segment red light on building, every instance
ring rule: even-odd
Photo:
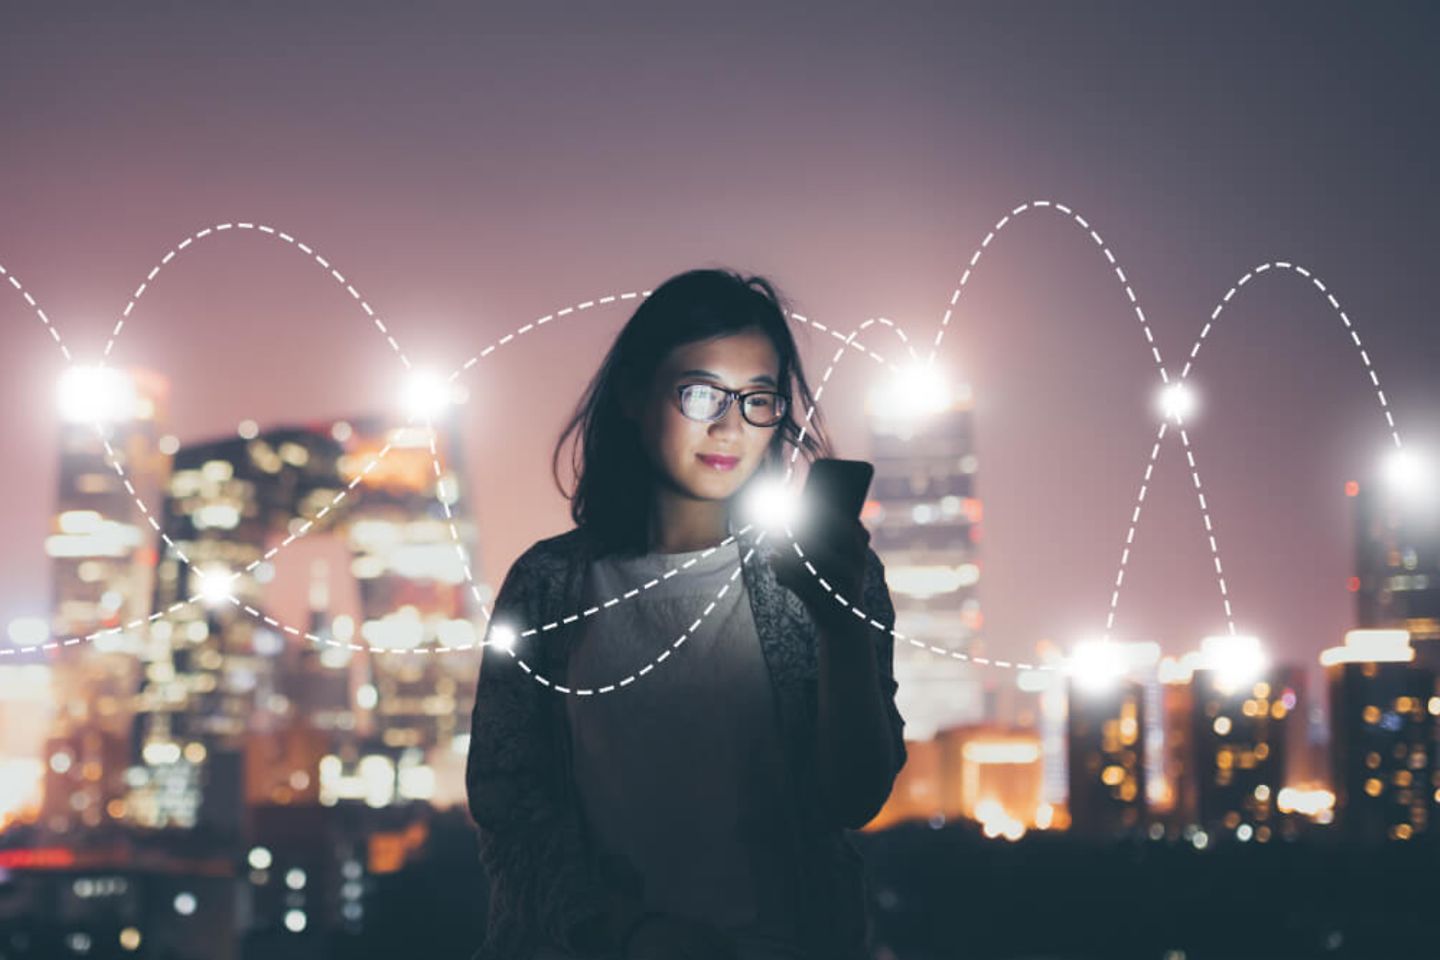
[[[1347,497],[1353,497],[1358,496],[1359,488],[1358,482],[1354,481],[1347,481],[1345,485],[1345,493]]]
[[[1353,576],[1348,578],[1347,585],[1349,592],[1357,592],[1360,588],[1360,578]]]
[[[50,868],[59,867],[69,867],[75,865],[75,855],[70,849],[57,847],[0,850],[0,869]]]

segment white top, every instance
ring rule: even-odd
[[[740,543],[736,540],[720,548],[593,561],[586,577],[585,609],[626,593],[678,567],[681,572],[585,619],[585,632],[570,656],[566,683],[573,688],[599,688],[634,675],[668,648],[671,655],[623,687],[604,694],[567,695],[575,776],[582,806],[595,838],[608,851],[628,857],[645,879],[645,908],[702,919],[730,931],[738,943],[740,960],[789,960],[806,956],[794,943],[793,878],[784,815],[787,798],[774,697],[740,568]]]

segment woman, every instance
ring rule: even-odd
[[[843,830],[859,828],[879,811],[906,756],[892,670],[894,614],[881,565],[858,518],[835,518],[800,536],[800,547],[830,585],[873,623],[857,618],[802,567],[783,534],[744,533],[743,498],[756,482],[782,476],[790,444],[812,459],[829,451],[781,301],[768,281],[723,270],[694,270],[669,279],[641,303],[611,348],[555,448],[554,476],[566,438],[577,434],[571,512],[576,528],[532,545],[512,566],[501,587],[485,640],[467,762],[467,792],[491,889],[487,935],[474,960],[578,957],[859,960],[870,957],[864,865]]]

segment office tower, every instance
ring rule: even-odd
[[[1303,675],[1297,668],[1265,665],[1249,671],[1233,671],[1222,661],[1195,670],[1192,682],[1193,706],[1191,730],[1199,822],[1210,836],[1232,835],[1242,841],[1269,842],[1277,825],[1276,805],[1280,791],[1286,784],[1289,729],[1300,718],[1295,714]],[[1227,643],[1241,638],[1225,638],[1215,638]]]
[[[1058,648],[1048,640],[1042,640],[1036,646],[1035,661],[1041,669],[1017,671],[1015,676],[1017,689],[1034,697],[1035,728],[1040,744],[1042,776],[1039,801],[1054,810],[1061,810],[1065,807],[1069,790],[1067,746],[1067,678],[1063,657]]]
[[[975,450],[973,405],[968,385],[953,387],[924,369],[895,382],[884,383],[866,396],[866,409],[875,473],[863,518],[872,531],[871,546],[886,564],[887,580],[896,612],[896,632],[921,643],[970,654],[982,626],[978,589],[980,566],[977,553],[983,509],[974,489],[978,462]],[[921,648],[906,639],[895,644],[895,676],[899,685],[896,704],[907,720],[906,738],[923,741],[944,728],[981,721],[983,705],[974,666],[963,660]]]
[[[357,696],[365,737],[353,750],[339,751],[325,761],[321,800],[329,802],[360,791],[372,805],[423,799],[441,805],[464,800],[463,771],[479,656],[479,601],[490,599],[466,583],[464,562],[477,566],[473,527],[461,497],[463,471],[457,432],[441,424],[432,449],[430,433],[419,427],[391,427],[372,419],[352,422],[340,466],[346,481],[357,481],[355,501],[347,515],[345,537],[352,557],[351,571],[358,585],[361,621],[356,642],[365,647]],[[358,473],[385,444],[391,448],[381,468]],[[443,646],[454,652],[414,652]]]
[[[1175,658],[1167,658],[1161,662],[1159,675],[1161,689],[1160,698],[1162,737],[1161,759],[1157,773],[1158,781],[1148,784],[1150,806],[1157,821],[1168,824],[1174,832],[1198,824],[1199,815],[1198,776],[1194,728],[1195,692],[1192,683],[1193,667],[1183,666]]]
[[[1340,828],[1347,837],[1360,841],[1405,840],[1430,831],[1440,805],[1440,767],[1435,758],[1440,719],[1440,697],[1435,696],[1435,671],[1419,663],[1413,646],[1404,630],[1353,630],[1346,633],[1344,645],[1324,651],[1320,659],[1326,671],[1330,692],[1332,733],[1331,738],[1335,799]]]
[[[1147,775],[1144,736],[1147,725],[1147,690],[1155,681],[1159,652],[1157,644],[1093,641],[1077,644],[1072,654],[1067,683],[1067,722],[1068,810],[1071,830],[1081,835],[1100,838],[1126,835],[1143,829],[1147,800]]]
[[[49,650],[56,714],[48,732],[43,817],[46,827],[60,833],[77,826],[93,829],[124,816],[124,774],[131,750],[131,728],[144,628],[136,625],[149,613],[155,559],[152,528],[131,490],[153,510],[168,466],[159,435],[165,418],[169,384],[161,377],[145,370],[75,366],[67,370],[60,381],[59,487],[51,532],[44,545],[51,564],[51,635],[61,642],[81,637],[81,642]]]
[[[142,826],[202,828],[230,837],[242,830],[245,804],[271,801],[276,789],[288,785],[290,771],[272,762],[273,736],[290,726],[294,706],[282,691],[287,651],[312,641],[292,636],[265,613],[264,587],[273,577],[272,551],[306,531],[316,537],[331,529],[343,511],[328,511],[342,489],[337,468],[340,447],[323,427],[282,429],[185,446],[176,452],[162,511],[162,528],[167,539],[157,572],[153,606],[166,614],[151,625],[136,729],[141,761],[130,773],[132,819]]]
[[[1122,679],[1104,691],[1084,690],[1071,681],[1069,688],[1067,734],[1069,781],[1068,808],[1073,832],[1092,837],[1115,837],[1140,829],[1145,807],[1145,773],[1140,735],[1144,718],[1145,697],[1143,684]]]
[[[362,800],[375,807],[411,800],[453,801],[463,795],[463,748],[478,662],[471,590],[461,560],[473,557],[473,532],[460,500],[461,477],[454,433],[443,426],[434,449],[428,431],[373,417],[272,430],[180,449],[165,501],[164,528],[172,543],[160,564],[154,605],[167,613],[151,627],[138,736],[143,763],[131,772],[135,822],[150,826],[208,826],[228,834],[242,828],[245,806]],[[266,597],[276,573],[275,551],[302,535],[333,539],[350,561],[342,575],[321,561],[310,567],[308,623],[289,625],[268,613]],[[332,612],[332,589],[353,584],[358,595],[358,618]],[[429,652],[439,646],[473,648],[459,653]]]
[[[1357,626],[1362,629],[1403,629],[1409,633],[1419,664],[1440,671],[1440,496],[1431,484],[1412,482],[1401,469],[1396,476],[1364,483],[1350,482],[1346,489],[1355,502],[1356,575],[1351,584],[1356,594]]]

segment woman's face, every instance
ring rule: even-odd
[[[733,496],[758,469],[779,427],[755,427],[741,416],[740,403],[733,397],[723,416],[712,422],[693,421],[681,412],[677,388],[687,383],[705,383],[741,391],[778,389],[779,357],[768,336],[760,329],[749,329],[739,333],[678,346],[658,369],[638,416],[643,445],[652,462],[672,488],[699,499],[722,500]]]

